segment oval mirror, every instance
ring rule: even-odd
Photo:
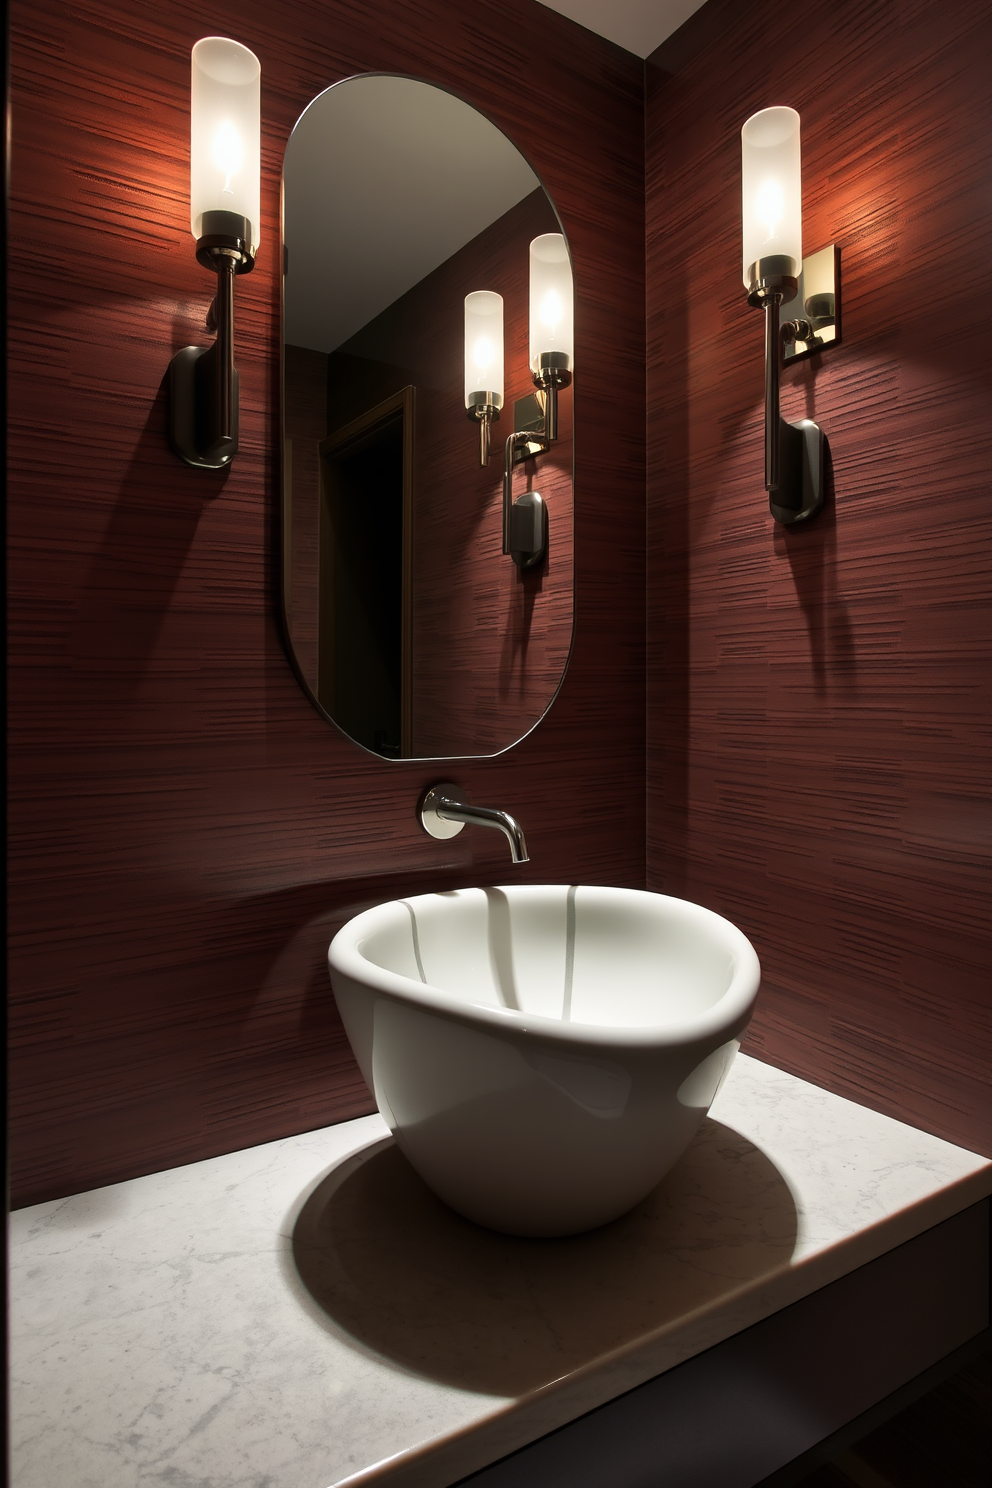
[[[283,606],[289,649],[297,674],[316,707],[361,746],[387,759],[498,754],[527,733],[546,711],[563,677],[572,636],[572,286],[568,251],[554,207],[532,169],[513,144],[483,115],[444,89],[401,76],[370,74],[335,84],[311,102],[292,132],[284,162],[283,430]]]

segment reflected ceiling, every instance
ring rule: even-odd
[[[541,184],[496,126],[448,92],[397,76],[367,75],[326,90],[310,104],[295,128],[285,167],[285,232],[290,274],[311,286],[307,298],[287,296],[285,340],[293,345],[327,353],[338,347]],[[363,141],[363,149],[328,149],[327,139]],[[424,172],[423,161],[432,161],[432,171]]]
[[[702,6],[703,0],[538,0],[543,4],[640,57],[648,56]]]

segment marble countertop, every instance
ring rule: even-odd
[[[682,1161],[636,1211],[600,1231],[566,1240],[518,1240],[479,1229],[445,1209],[406,1166],[377,1115],[16,1212],[11,1217],[13,1487],[161,1488],[441,1488],[730,1336],[992,1193],[992,1163],[741,1055],[701,1131]]]

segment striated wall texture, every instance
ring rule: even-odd
[[[732,917],[755,942],[765,979],[747,1050],[808,1079],[983,1152],[992,1154],[992,927],[989,914],[992,846],[992,490],[992,315],[979,283],[992,254],[992,102],[987,76],[992,17],[980,0],[764,3],[757,9],[711,0],[647,64],[647,163],[649,642],[649,886],[694,898]],[[752,112],[777,102],[795,105],[803,119],[805,251],[836,241],[842,247],[843,345],[784,372],[784,416],[815,418],[829,434],[834,495],[806,531],[775,526],[763,490],[763,320],[744,300],[740,269],[740,126]]]
[[[142,5],[136,0],[16,1],[11,11],[14,157],[11,209],[10,543],[12,774],[11,1118],[13,1202],[25,1204],[322,1125],[371,1108],[335,1014],[323,958],[332,932],[356,908],[402,893],[505,879],[511,866],[499,834],[467,831],[448,845],[427,839],[413,817],[424,786],[450,775],[476,800],[514,810],[526,827],[533,860],[517,877],[643,884],[643,64],[530,0],[501,0],[482,9],[439,0],[351,0]],[[526,742],[494,760],[446,765],[393,763],[368,756],[319,717],[294,679],[277,626],[279,187],[284,144],[304,105],[331,82],[361,70],[401,71],[447,85],[492,116],[528,156],[554,198],[574,253],[577,296],[576,638],[567,678],[550,714]],[[212,282],[194,260],[188,213],[189,49],[197,38],[230,34],[256,50],[262,65],[263,224],[259,264],[237,286],[237,339],[242,395],[242,451],[230,473],[187,469],[166,444],[163,380],[174,349],[203,339]],[[604,563],[599,513],[610,505],[610,563]],[[556,128],[523,101],[538,96],[555,112]]]

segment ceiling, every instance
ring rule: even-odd
[[[682,25],[685,20],[702,6],[703,0],[538,0],[543,4],[640,57],[646,57]]]

